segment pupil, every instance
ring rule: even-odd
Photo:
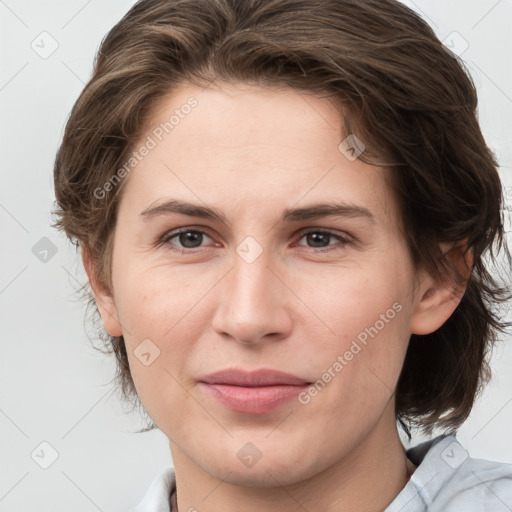
[[[200,246],[201,242],[200,238],[201,234],[197,232],[193,231],[189,232],[185,232],[180,234],[180,243],[185,247],[191,248],[195,247]],[[199,242],[197,245],[193,245],[194,241],[198,241],[199,238]],[[192,245],[189,245],[188,242],[192,242]]]
[[[313,241],[313,245],[318,242],[320,241],[320,245],[314,245],[317,247],[324,247],[329,244],[328,243],[323,245],[321,243],[323,239],[324,242],[328,242],[328,237],[331,236],[323,233],[311,233],[307,236],[311,237],[309,241]]]

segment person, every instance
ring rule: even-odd
[[[158,428],[168,437],[173,465],[157,476],[134,511],[382,511],[391,512],[512,510],[512,470],[510,465],[472,458],[455,436],[489,377],[488,353],[507,325],[496,309],[511,297],[506,286],[490,270],[501,256],[511,265],[502,219],[503,190],[495,157],[486,144],[476,117],[477,92],[460,58],[441,43],[429,26],[408,7],[392,0],[141,0],[108,32],[97,53],[93,74],[72,109],[55,162],[56,224],[79,247],[90,285],[90,296],[118,365],[117,380],[125,398],[141,404],[151,420],[148,429]],[[406,452],[399,430],[410,437],[414,428],[432,438]]]

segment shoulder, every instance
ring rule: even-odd
[[[408,483],[386,511],[391,512],[398,510],[402,512],[512,512],[512,465],[470,457],[465,449],[453,435],[441,436],[418,446],[406,452],[410,459],[418,466]]]
[[[508,512],[512,511],[512,465],[469,457],[460,466],[444,472],[444,482],[436,498],[444,507],[445,511],[460,510],[462,506],[469,511],[478,511]]]

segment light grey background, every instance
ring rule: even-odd
[[[68,114],[91,72],[94,54],[102,38],[133,4],[132,0],[72,1],[0,0],[0,98],[1,158],[0,221],[1,225],[0,318],[1,346],[0,375],[0,511],[125,511],[142,497],[153,477],[171,461],[167,440],[160,431],[136,435],[130,432],[143,425],[137,414],[126,415],[109,382],[113,375],[113,361],[91,349],[84,328],[85,305],[76,300],[73,291],[85,280],[80,260],[66,238],[49,227],[53,196],[52,172],[54,158]],[[512,0],[453,1],[413,1],[404,2],[422,14],[443,40],[452,41],[458,51],[469,45],[462,55],[479,89],[481,123],[486,139],[498,157],[512,208]],[[459,439],[473,456],[512,463],[512,338],[510,334],[493,356],[494,379],[459,433]],[[59,456],[47,470],[39,465],[51,462],[52,449],[40,443],[47,441]]]

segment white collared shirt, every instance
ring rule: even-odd
[[[384,512],[512,512],[512,465],[468,457],[467,452],[456,439],[455,434],[440,436],[407,450],[407,457],[418,467],[402,490]],[[175,476],[173,466],[168,466],[153,481],[143,499],[131,512],[171,512],[169,501],[170,494],[175,487]]]

